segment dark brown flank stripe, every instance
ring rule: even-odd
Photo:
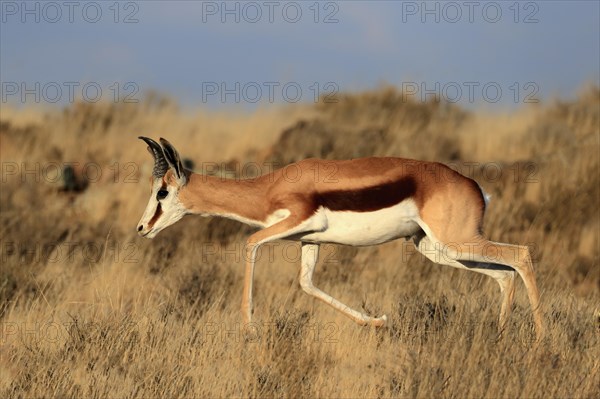
[[[162,214],[162,210],[160,202],[157,206],[156,212],[155,213],[149,222],[148,225],[149,228],[153,227],[153,226]]]
[[[316,193],[314,197],[315,209],[322,206],[333,211],[343,211],[368,212],[390,207],[395,205],[408,198],[415,196],[417,187],[415,180],[411,177],[405,177],[399,180],[375,186],[368,187],[356,190],[338,190],[319,193]]]

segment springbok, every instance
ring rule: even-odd
[[[336,161],[306,159],[253,179],[226,179],[198,174],[184,168],[177,151],[166,139],[160,138],[161,145],[148,137],[138,137],[145,142],[154,158],[154,165],[150,200],[136,230],[143,237],[152,238],[187,214],[225,217],[261,228],[247,239],[245,276],[242,304],[243,320],[249,324],[252,316],[252,287],[257,250],[262,244],[281,239],[301,241],[301,286],[305,292],[328,304],[361,325],[384,326],[387,316],[372,317],[351,308],[312,285],[312,278],[321,243],[335,243],[356,246],[374,245],[400,238],[412,239],[418,251],[435,263],[478,272],[494,278],[500,286],[502,301],[499,318],[499,331],[503,332],[513,304],[515,271],[523,279],[531,305],[538,339],[544,331],[540,307],[540,300],[528,247],[488,241],[482,234],[482,225],[487,199],[478,183],[439,163],[396,158],[366,158]]]

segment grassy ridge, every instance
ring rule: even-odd
[[[443,102],[415,103],[392,88],[341,96],[339,103],[260,110],[247,114],[183,112],[172,101],[153,94],[139,104],[75,104],[61,111],[3,109],[0,124],[2,179],[0,223],[2,260],[0,276],[0,394],[4,397],[208,397],[239,396],[268,397],[416,397],[600,397],[600,359],[599,180],[600,90],[591,88],[574,101],[558,101],[500,116],[467,111]],[[549,334],[540,345],[534,347],[530,312],[522,283],[518,282],[515,306],[506,338],[496,343],[495,330],[500,301],[497,284],[487,277],[429,263],[408,242],[398,241],[367,249],[324,245],[315,278],[316,285],[349,305],[376,315],[387,313],[390,323],[384,330],[361,328],[299,290],[299,245],[283,241],[266,246],[261,251],[255,281],[255,325],[241,325],[240,309],[245,238],[252,230],[235,222],[218,219],[186,218],[151,241],[136,237],[135,227],[147,200],[151,161],[137,135],[166,136],[199,171],[235,178],[249,177],[306,157],[334,159],[374,155],[398,156],[443,161],[477,180],[492,197],[483,229],[494,240],[531,245]],[[65,186],[66,163],[81,182],[80,191]]]

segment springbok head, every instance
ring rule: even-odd
[[[139,235],[149,238],[155,237],[160,231],[181,219],[188,211],[179,200],[179,192],[186,184],[189,172],[184,169],[178,153],[175,149],[167,140],[160,138],[161,145],[152,139],[145,137],[138,137],[148,144],[148,150],[154,158],[154,167],[151,181],[152,185],[150,199],[142,217],[138,224],[137,230]]]

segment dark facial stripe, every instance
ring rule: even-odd
[[[411,177],[406,177],[400,180],[357,190],[340,190],[324,192],[315,194],[314,200],[316,207],[322,206],[334,211],[343,211],[368,212],[390,207],[399,203],[408,198],[416,196],[416,181]]]
[[[162,210],[160,202],[157,206],[156,212],[155,213],[151,219],[148,224],[148,228],[152,228],[153,226],[162,214]]]

